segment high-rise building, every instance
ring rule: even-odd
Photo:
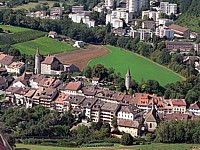
[[[137,12],[141,10],[143,6],[144,7],[148,7],[149,3],[149,0],[127,0],[126,7],[129,12]]]
[[[177,4],[172,4],[168,2],[161,2],[160,4],[160,8],[162,12],[168,15],[173,14],[177,14]]]
[[[41,74],[41,56],[39,50],[40,49],[37,49],[35,57],[35,74]]]

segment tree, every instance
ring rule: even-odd
[[[60,7],[60,3],[56,2],[53,4],[53,7]]]
[[[133,137],[128,133],[124,133],[121,138],[121,144],[124,145],[132,145],[133,143]]]
[[[117,118],[115,117],[113,117],[111,124],[116,130],[117,127]]]

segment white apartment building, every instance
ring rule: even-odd
[[[94,27],[95,25],[95,21],[90,20],[89,16],[91,12],[87,11],[88,12],[84,11],[83,13],[78,13],[72,14],[74,13],[69,14],[69,18],[71,18],[73,22],[80,23],[81,21],[82,20],[85,25],[86,23],[86,26],[90,28],[90,27]]]
[[[132,20],[133,15],[131,14],[133,13],[129,13],[127,12],[123,9],[119,10],[115,10],[114,12],[113,10],[111,14],[107,14],[106,17],[106,24],[108,24],[109,22],[113,25],[111,26],[115,28],[123,27],[123,21],[124,19],[125,23],[127,23]]]
[[[154,21],[158,22],[160,18],[160,12],[148,10],[146,11],[142,11],[142,19],[146,18],[145,17],[145,16],[149,18],[149,19],[153,19]]]
[[[135,30],[130,30],[129,36],[132,36],[134,38],[138,36],[141,42],[142,41],[147,41],[151,38],[152,38],[153,33],[152,32],[150,29],[139,29]]]
[[[161,26],[159,25],[167,26],[167,27],[173,24],[175,22],[173,20],[162,18],[161,17],[158,21],[158,23],[157,25]]]
[[[174,38],[174,31],[168,28],[169,27],[162,26],[160,26],[156,28],[156,35],[160,37],[160,38],[167,37],[169,39]]]
[[[140,11],[142,7],[148,4],[148,2],[147,4],[148,0],[127,0],[126,5],[127,10],[130,12],[136,12]]]
[[[168,15],[173,14],[177,14],[177,4],[173,4],[168,2],[161,2],[160,5],[160,10],[164,13]]]
[[[112,7],[114,3],[114,0],[105,0],[105,7],[108,8]]]

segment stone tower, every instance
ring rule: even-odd
[[[126,74],[125,83],[126,88],[128,91],[131,87],[131,79],[130,68],[129,68]]]
[[[41,56],[39,52],[39,49],[37,49],[35,57],[35,72],[33,73],[37,74],[41,74],[41,64],[40,59],[41,61]]]

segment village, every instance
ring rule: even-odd
[[[131,134],[134,137],[142,136],[143,133],[149,132],[153,133],[161,121],[165,121],[168,122],[172,120],[179,120],[186,121],[189,119],[197,119],[200,115],[200,103],[196,102],[188,106],[185,99],[165,99],[164,96],[158,96],[154,94],[142,93],[136,93],[130,94],[117,91],[112,91],[102,85],[106,84],[96,77],[89,79],[83,76],[75,76],[73,81],[66,83],[62,82],[61,78],[51,75],[60,75],[65,72],[76,72],[80,70],[72,64],[63,64],[54,56],[46,56],[44,60],[41,63],[41,56],[38,49],[35,58],[35,68],[34,72],[23,72],[22,66],[25,65],[15,61],[9,56],[4,54],[0,54],[1,72],[0,82],[1,96],[2,99],[1,104],[1,109],[18,106],[24,108],[31,108],[36,105],[41,105],[52,110],[56,110],[62,113],[70,110],[75,116],[84,116],[81,121],[85,123],[90,122],[100,122],[112,124],[112,120],[116,118],[119,131]],[[131,86],[131,78],[135,76],[130,74],[130,69],[128,69],[125,79],[125,85],[127,90],[129,90]],[[5,76],[2,74],[6,74],[6,71],[10,73],[11,66],[13,66],[12,70],[16,71],[15,73],[21,73],[22,75],[12,78],[9,74]]]

